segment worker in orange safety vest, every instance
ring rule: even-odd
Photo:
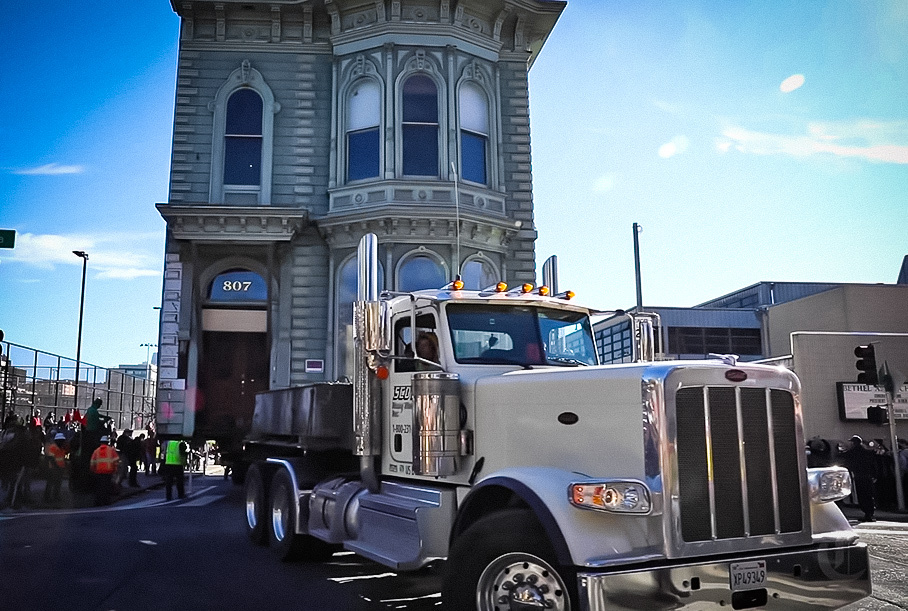
[[[100,438],[101,445],[93,452],[90,461],[90,469],[93,475],[96,505],[106,505],[110,504],[113,491],[113,475],[118,469],[120,458],[115,448],[109,445],[110,439],[105,435]]]
[[[68,445],[64,433],[57,433],[53,441],[45,446],[45,454],[47,458],[47,483],[45,488],[44,499],[45,504],[55,504],[60,502],[61,498],[60,492],[62,480],[67,468],[67,463],[66,458],[68,454]]]

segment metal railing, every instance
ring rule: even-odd
[[[0,343],[0,407],[3,422],[11,411],[23,417],[37,411],[42,418],[51,413],[58,419],[74,408],[83,415],[96,397],[102,400],[101,412],[113,420],[113,426],[119,429],[130,428],[137,431],[154,425],[154,398],[155,390],[154,381],[81,361],[79,367],[78,380],[74,379],[76,371],[75,360],[5,341]]]

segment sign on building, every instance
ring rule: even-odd
[[[859,420],[868,420],[867,408],[872,406],[887,407],[887,396],[883,387],[847,382],[837,382],[837,391],[840,416],[842,420],[848,421]],[[903,385],[895,395],[892,411],[896,419],[908,419],[908,385]]]

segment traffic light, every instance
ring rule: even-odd
[[[858,359],[854,366],[861,372],[857,377],[857,383],[864,384],[875,386],[879,384],[875,355],[875,350],[872,344],[858,346],[854,349],[854,354]]]

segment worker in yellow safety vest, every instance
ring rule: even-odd
[[[113,475],[118,469],[120,458],[115,448],[109,445],[110,439],[105,435],[100,438],[101,445],[93,452],[90,461],[90,470],[93,475],[96,505],[105,505],[110,504],[113,492]]]
[[[166,492],[166,497],[168,501],[172,499],[172,491],[175,483],[179,499],[185,498],[184,477],[184,469],[187,459],[188,449],[185,442],[178,440],[168,440],[163,443],[162,451],[164,459],[160,469],[164,481]]]

